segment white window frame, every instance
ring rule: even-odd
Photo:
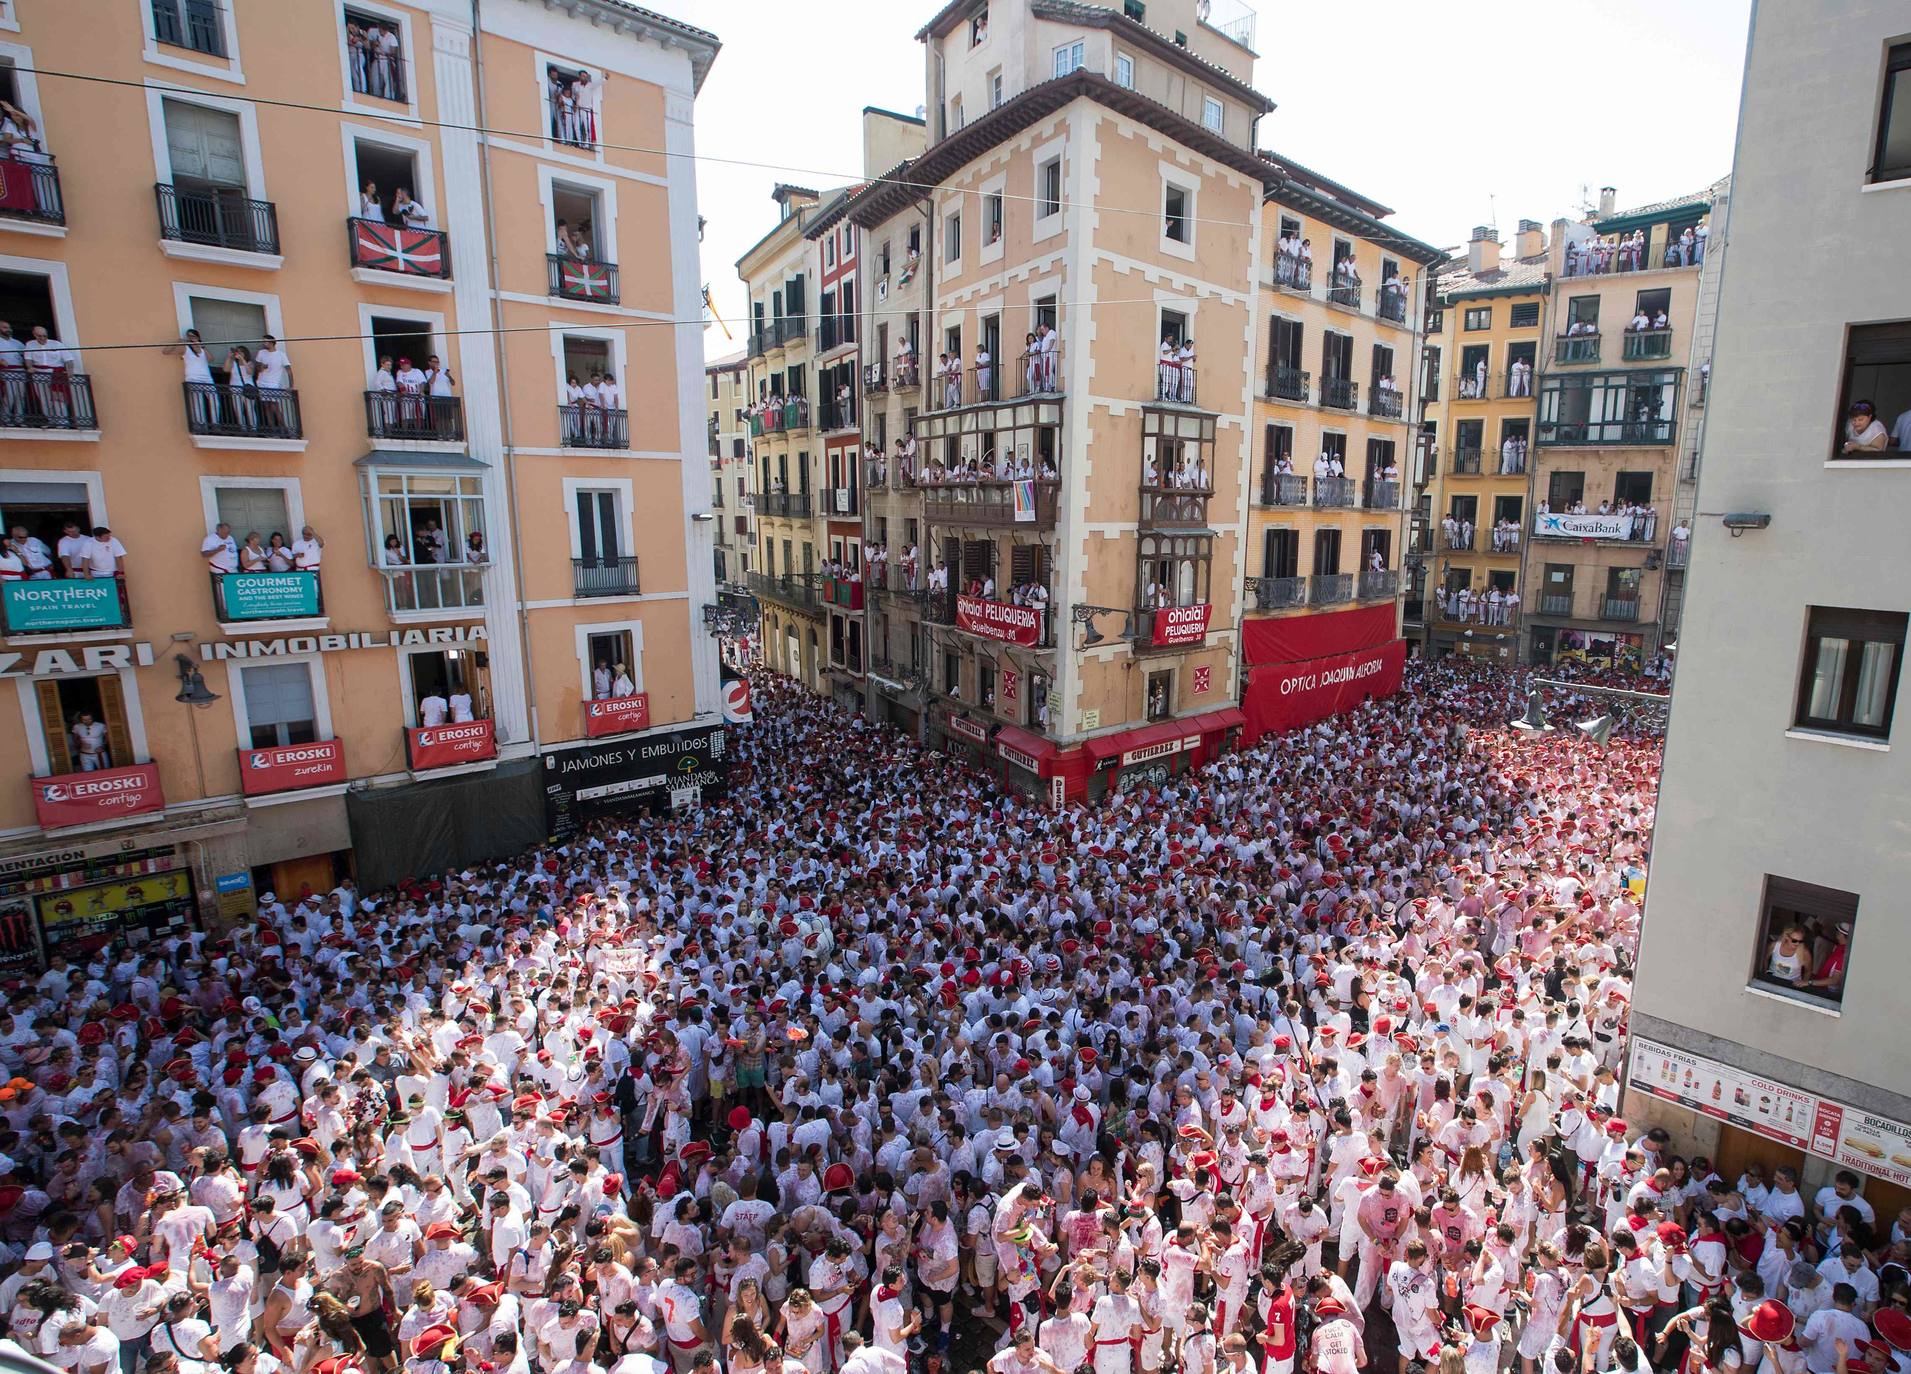
[[[107,512],[103,474],[97,470],[71,470],[0,468],[0,484],[13,483],[66,483],[83,485],[86,490],[89,518],[93,524],[112,525]]]
[[[261,293],[199,283],[175,281],[172,284],[179,335],[183,339],[187,329],[192,327],[191,298],[199,297],[260,306],[264,311],[267,332],[277,339],[283,340],[285,336],[279,296],[272,293]]]
[[[177,48],[159,43],[149,0],[131,0],[138,12],[143,36],[142,59],[145,63],[212,78],[243,86],[246,82],[241,61],[235,5],[229,2],[220,6],[227,56],[225,65],[178,56],[177,53],[194,52],[188,48]]]
[[[315,731],[320,742],[335,739],[328,680],[321,653],[275,655],[264,660],[230,659],[225,661],[228,698],[231,703],[236,742],[239,750],[248,751],[255,747],[251,742],[250,713],[243,683],[243,669],[248,667],[302,665],[307,667],[312,689]]]
[[[627,332],[617,328],[598,328],[566,324],[562,327],[549,330],[553,361],[554,394],[558,405],[566,404],[566,376],[564,340],[567,336],[610,343],[610,356],[626,411],[634,410],[626,349]]]
[[[361,302],[358,306],[359,330],[365,379],[361,391],[371,390],[371,379],[377,370],[377,342],[371,333],[373,316],[418,323],[427,327],[434,348],[442,359],[449,360],[454,377],[460,375],[461,362],[451,351],[452,337],[447,333],[444,313]],[[466,446],[463,442],[383,439],[376,441],[379,447],[390,450],[448,451],[463,452]],[[414,359],[422,366],[424,359]]]
[[[402,708],[401,729],[407,731],[418,718],[418,704],[413,687],[413,677],[409,665],[410,658],[421,654],[436,653],[485,651],[488,646],[486,641],[463,640],[455,643],[441,643],[399,647],[393,658],[398,673]],[[467,765],[465,769],[447,769],[445,773],[491,768],[495,763],[495,759],[474,765]],[[494,699],[491,719],[499,742],[504,742]],[[409,763],[400,765],[399,772],[409,771]],[[474,697],[474,711],[477,704]]]
[[[617,182],[612,179],[540,164],[537,168],[539,195],[544,211],[544,228],[547,254],[560,252],[555,235],[555,193],[559,183],[575,189],[587,190],[598,197],[599,213],[598,222],[593,228],[593,249],[596,261],[619,263],[622,257],[617,251]],[[607,243],[613,252],[607,257],[603,249]]]
[[[39,96],[36,67],[31,47],[23,44],[0,43],[0,57],[8,60],[12,65],[16,90],[23,110],[33,118],[39,130],[41,141],[50,155],[54,152],[54,144]],[[18,22],[8,23],[3,21],[11,16],[10,0],[0,0],[0,30],[19,32]],[[20,225],[8,224],[8,230],[18,229]]]
[[[603,162],[607,132],[602,124],[596,131],[597,142],[589,154],[569,144],[561,143],[550,134],[551,118],[553,113],[548,68],[553,65],[569,70],[590,72],[594,83],[603,83],[608,73],[606,63],[576,59],[554,53],[538,50],[533,52],[535,86],[540,120],[541,145],[546,152],[561,158],[573,159],[580,163]]]
[[[157,183],[174,183],[163,107],[168,100],[238,116],[246,175],[246,193],[249,198],[264,201],[269,199],[255,103],[185,88],[168,81],[156,82],[149,78],[146,87],[149,122]],[[231,8],[228,4],[222,11],[230,22]]]
[[[1160,251],[1166,255],[1189,261],[1195,260],[1197,250],[1200,177],[1168,162],[1159,162],[1161,186],[1158,201],[1158,235]],[[1188,236],[1185,242],[1173,239],[1167,234],[1166,197],[1170,187],[1184,192],[1186,208],[1184,215]]]
[[[419,118],[418,99],[419,65],[409,13],[371,0],[334,0],[336,30],[341,77],[342,109],[351,113],[417,124]],[[402,116],[396,109],[363,103],[351,83],[349,50],[346,41],[346,10],[348,6],[353,10],[374,15],[398,28],[401,33],[401,54],[406,67],[407,97]]]
[[[1077,39],[1070,42],[1059,45],[1053,49],[1053,76],[1057,79],[1065,77],[1086,66],[1086,47],[1085,40]],[[1064,70],[1065,60],[1067,64]]]
[[[21,711],[30,767],[33,777],[50,776],[51,760],[44,735],[36,684],[51,677],[22,676],[16,679],[16,689]],[[116,676],[121,684],[128,734],[135,759],[152,759],[139,692],[138,670],[128,667],[62,675],[67,678]]]
[[[1066,139],[1064,135],[1033,149],[1034,179],[1031,198],[1034,208],[1031,236],[1033,241],[1039,242],[1063,232],[1065,218],[1063,210],[1067,203],[1067,180]],[[1055,211],[1044,215],[1042,201],[1042,180],[1045,168],[1051,161],[1059,166],[1058,204]]]
[[[1203,95],[1201,125],[1215,134],[1225,134],[1225,107],[1221,101],[1211,96]]]
[[[15,9],[15,0],[0,0],[0,30],[15,32],[20,32],[20,26]]]
[[[1130,90],[1134,89],[1135,66],[1133,57],[1129,54],[1117,51],[1114,58],[1113,79],[1117,85]]]
[[[999,66],[985,73],[985,85],[987,89],[989,110],[994,110],[1004,103],[1006,96],[1006,89],[1003,71]]]
[[[1180,315],[1185,320],[1185,337],[1192,339],[1196,334],[1198,300],[1192,297],[1180,296],[1158,291],[1155,296],[1156,324],[1151,345],[1158,355],[1159,346],[1165,329],[1165,316],[1168,312]]]
[[[60,341],[70,353],[75,355],[75,371],[85,374],[84,358],[80,356],[79,330],[71,290],[67,264],[62,261],[0,254],[0,271],[46,277],[60,331]],[[34,431],[42,438],[53,432]]]
[[[953,203],[953,207],[942,214],[941,219],[943,230],[941,247],[943,252],[942,262],[945,268],[960,270],[962,259],[961,254],[963,250],[963,228],[961,220],[961,205],[959,200]],[[955,230],[954,234],[956,251],[954,255],[949,254],[950,238],[950,222],[953,218],[955,222]]]
[[[592,700],[592,664],[589,657],[589,642],[592,635],[626,633],[630,636],[632,662],[628,664],[635,689],[639,694],[645,692],[643,668],[644,640],[642,620],[632,619],[574,624],[575,649],[580,671],[580,702]]]
[[[361,186],[357,173],[356,144],[361,141],[412,154],[417,168],[416,184],[409,188],[417,201],[424,207],[433,226],[442,230],[445,222],[439,212],[435,190],[436,182],[432,146],[429,140],[409,136],[383,129],[342,122],[340,128],[346,218],[358,218]]]
[[[825,270],[833,270],[835,266],[835,240],[833,234],[825,234],[822,239],[822,262]]]

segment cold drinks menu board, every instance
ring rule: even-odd
[[[1911,1186],[1911,1127],[1637,1036],[1632,1041],[1630,1087],[1899,1186]]]

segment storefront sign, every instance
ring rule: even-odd
[[[962,716],[951,713],[947,718],[947,727],[949,732],[969,739],[979,743],[986,743],[988,739],[988,731],[986,727]]]
[[[280,619],[316,616],[320,612],[318,575],[308,571],[226,574],[219,580],[225,618],[229,621]]]
[[[627,697],[591,700],[584,703],[586,732],[588,738],[644,730],[651,726],[647,693],[636,693]]]
[[[748,679],[736,678],[724,683],[721,696],[723,716],[726,722],[736,724],[752,721],[753,715]],[[898,684],[886,684],[897,690],[902,690]]]
[[[1164,741],[1120,754],[1119,767],[1125,767],[1171,756],[1184,750],[1196,746],[1199,742],[1199,735]]]
[[[248,891],[251,887],[251,879],[248,873],[242,871],[226,874],[216,875],[214,882],[214,889],[217,894],[224,895]]]
[[[1539,537],[1605,540],[1625,540],[1632,538],[1635,516],[1624,514],[1575,514],[1544,512],[1535,515],[1534,534]]]
[[[1037,646],[1043,638],[1044,609],[1038,607],[1017,605],[965,595],[957,596],[956,621],[957,627],[971,634],[1005,643],[1026,646]]]
[[[1029,772],[1039,774],[1041,765],[1037,759],[998,740],[997,745],[997,752],[1005,760]]]
[[[119,582],[113,578],[85,579],[59,578],[12,581],[0,585],[0,607],[6,631],[11,634],[93,630],[121,626],[123,619]]]
[[[620,743],[581,746],[544,755],[547,830],[556,839],[568,838],[597,810],[611,811],[667,804],[673,791],[695,789],[702,795],[726,786],[728,775],[727,734],[723,724],[711,724],[658,733]]]
[[[480,762],[496,757],[496,747],[493,723],[488,719],[409,729],[407,733],[409,766],[414,772]]]
[[[1188,645],[1202,642],[1206,637],[1212,608],[1208,602],[1190,606],[1157,608],[1153,613],[1151,643],[1156,646]]]
[[[165,804],[158,768],[153,763],[120,768],[33,779],[31,784],[39,823],[44,830],[89,824],[163,810]]]
[[[1270,663],[1252,668],[1241,706],[1247,717],[1245,740],[1249,743],[1267,733],[1303,727],[1359,705],[1364,699],[1386,697],[1398,689],[1406,656],[1405,641],[1395,640],[1375,647],[1300,662]]]
[[[1911,1126],[1885,1118],[1649,1040],[1633,1037],[1629,1087],[1898,1186],[1911,1186]]]
[[[122,936],[128,936],[137,944],[159,930],[189,921],[194,907],[190,872],[176,870],[43,896],[37,902],[47,957],[59,952],[74,960]]]
[[[0,977],[37,973],[42,966],[38,926],[31,901],[23,897],[15,898],[0,898]]]
[[[240,750],[242,791],[248,796],[263,795],[346,782],[341,740],[327,740],[298,745]]]
[[[265,639],[222,640],[200,643],[201,660],[260,659],[315,653],[484,643],[488,635],[482,623],[453,626],[353,632]],[[84,646],[77,650],[50,648],[30,655],[19,652],[0,652],[0,678],[79,676],[126,668],[154,666],[156,658],[153,644],[144,642]],[[4,585],[47,586],[46,582]]]
[[[1058,810],[1065,806],[1067,785],[1066,778],[1059,776],[1050,779],[1050,797],[1051,805]]]

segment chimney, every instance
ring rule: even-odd
[[[1612,216],[1616,209],[1616,188],[1609,186],[1600,187],[1599,200],[1599,217],[1604,218]]]
[[[1498,230],[1487,226],[1475,226],[1467,247],[1468,271],[1475,275],[1498,270],[1500,265],[1500,246]]]
[[[1544,251],[1545,243],[1544,230],[1539,222],[1529,219],[1521,219],[1518,223],[1515,242],[1515,257],[1522,260],[1538,257]]]

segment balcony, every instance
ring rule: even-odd
[[[1157,365],[1157,375],[1156,402],[1194,406],[1197,402],[1197,368],[1176,363],[1162,363]]]
[[[1189,604],[1139,607],[1134,612],[1134,638],[1130,647],[1137,653],[1180,652],[1198,649],[1205,646],[1212,616],[1212,603],[1201,602]]]
[[[485,604],[483,581],[485,565],[434,564],[379,565],[376,569],[386,580],[388,614],[410,616],[418,613],[470,611],[480,610]]]
[[[1374,417],[1386,419],[1401,419],[1403,412],[1404,395],[1396,389],[1375,387],[1369,394],[1368,413]]]
[[[60,178],[54,160],[50,155],[32,153],[25,156],[0,156],[0,217],[23,220],[50,225],[66,224]]]
[[[1399,573],[1397,569],[1369,570],[1361,571],[1358,577],[1357,594],[1359,600],[1391,600],[1397,595],[1399,588]]]
[[[451,278],[447,235],[444,231],[387,224],[354,217],[347,220],[349,262],[354,271],[377,272],[384,276],[372,280],[410,279],[419,285],[433,290],[448,289],[437,284]]]
[[[896,360],[892,369],[891,387],[896,390],[914,390],[920,388],[920,369],[912,353],[906,361],[900,357]]]
[[[1142,485],[1140,489],[1140,525],[1145,528],[1162,529],[1202,529],[1206,527],[1209,501],[1213,494],[1212,486],[1201,489]]]
[[[1365,483],[1361,503],[1364,509],[1393,510],[1398,508],[1400,493],[1400,484],[1397,479],[1371,478]]]
[[[827,514],[839,517],[852,516],[861,513],[857,487],[851,486],[841,487],[824,489]]]
[[[309,571],[209,574],[216,618],[223,624],[312,618],[324,615],[323,590],[319,574]]]
[[[227,54],[220,6],[213,0],[150,0],[155,40],[160,43],[189,49],[215,58],[225,58]]]
[[[1622,337],[1622,361],[1664,360],[1670,358],[1672,350],[1672,330],[1627,331]]]
[[[1607,620],[1633,622],[1640,618],[1640,602],[1633,598],[1616,598],[1608,596],[1602,599],[1602,617]]]
[[[812,426],[808,398],[790,398],[779,405],[765,406],[748,417],[751,436],[757,438],[780,433],[794,433],[808,430]]]
[[[97,432],[99,426],[93,400],[90,376],[71,372],[33,369],[10,369],[0,380],[0,431],[13,430]]]
[[[276,257],[281,252],[275,205],[269,201],[249,199],[228,188],[187,188],[160,182],[155,187],[162,241]]]
[[[1351,411],[1358,408],[1358,383],[1352,379],[1330,376],[1322,378],[1320,403],[1327,407]]]
[[[818,353],[826,353],[841,347],[851,346],[856,342],[855,315],[825,316],[819,322],[815,331],[815,345]]]
[[[865,489],[871,491],[883,491],[888,487],[889,461],[886,457],[864,461],[863,473]],[[902,485],[899,479],[898,488]]]
[[[1307,577],[1263,577],[1249,580],[1249,591],[1254,609],[1264,612],[1303,606],[1307,600]]]
[[[302,425],[297,391],[289,389],[248,387],[241,391],[217,384],[183,383],[188,432],[196,438],[211,437],[244,441],[301,441]]]
[[[864,364],[862,371],[862,386],[865,395],[879,394],[887,391],[888,387],[885,363],[880,360]]]
[[[597,304],[617,304],[621,300],[617,265],[610,263],[580,260],[568,254],[547,254],[548,278],[548,296],[563,300]]]
[[[750,358],[759,357],[766,353],[771,346],[772,333],[768,330],[753,330],[747,335],[746,356]]]
[[[130,604],[123,578],[51,578],[0,582],[0,633],[8,637],[30,635],[73,636],[130,628]]]
[[[815,574],[790,574],[778,575],[752,572],[747,575],[747,583],[752,594],[762,600],[774,601],[782,605],[813,614],[821,613]]]
[[[885,565],[866,580],[866,592],[871,599],[895,595],[918,601],[922,600],[926,593],[925,581],[926,573],[918,567],[913,579],[909,576],[899,562],[894,566]]]
[[[1059,480],[1049,479],[1023,484],[1005,481],[952,484],[921,484],[925,497],[925,517],[933,523],[996,527],[1048,529],[1054,527]],[[1018,503],[1017,488],[1033,489],[1033,507]]]
[[[842,610],[859,611],[864,610],[864,581],[859,577],[834,577],[825,574],[820,581],[821,601]]]
[[[1540,615],[1556,617],[1570,617],[1573,613],[1573,597],[1569,592],[1564,594],[1547,594],[1540,597],[1539,610]]]
[[[1307,403],[1309,396],[1310,373],[1305,370],[1278,365],[1269,368],[1264,394],[1270,399]]]
[[[1676,529],[1674,535],[1667,548],[1665,562],[1666,567],[1672,569],[1683,569],[1689,567],[1690,547],[1690,538],[1680,539]]]
[[[1354,478],[1329,476],[1314,478],[1314,507],[1352,508],[1355,504],[1357,482]]]
[[[1450,470],[1451,475],[1468,476],[1480,475],[1482,463],[1482,449],[1478,447],[1456,447],[1452,451]]]
[[[778,319],[774,325],[774,337],[773,346],[784,346],[809,342],[805,317],[801,315],[790,315]]]
[[[1477,531],[1470,528],[1463,530],[1443,530],[1439,542],[1442,549],[1452,552],[1473,552],[1477,546]]]
[[[1311,259],[1303,259],[1296,254],[1284,254],[1277,251],[1274,263],[1272,284],[1280,289],[1303,294],[1311,294],[1311,278],[1312,264]]]
[[[1490,399],[1504,384],[1504,374],[1487,374],[1476,371],[1462,371],[1455,375],[1454,399],[1468,401]]]
[[[461,397],[373,390],[364,393],[368,434],[371,439],[450,444],[463,444],[465,436]]]
[[[856,407],[853,397],[824,398],[819,404],[820,428],[826,432],[857,428]]]
[[[586,405],[559,405],[558,409],[561,446],[568,448],[611,449],[620,450],[629,448],[628,410]]]
[[[1354,592],[1354,578],[1352,574],[1337,574],[1316,574],[1310,579],[1309,604],[1318,606],[1342,603],[1352,600]]]
[[[1328,303],[1348,310],[1357,311],[1361,308],[1362,288],[1358,283],[1344,282],[1330,286],[1327,295]]]
[[[1384,283],[1383,288],[1377,300],[1376,314],[1379,319],[1405,327],[1407,320],[1407,298],[1403,292],[1387,290]]]
[[[572,558],[574,596],[581,598],[640,595],[638,560],[635,556],[604,556]]]
[[[1062,374],[1059,350],[1021,355],[1013,361],[1011,374],[1005,377],[1003,367],[993,364],[979,368],[973,366],[932,374],[925,384],[930,392],[924,408],[928,410],[947,410],[1039,395],[1059,394]]]
[[[1303,474],[1264,472],[1260,486],[1258,504],[1265,506],[1280,506],[1299,507],[1308,505],[1308,479]]]
[[[1556,337],[1555,343],[1555,364],[1562,365],[1594,363],[1600,361],[1600,335],[1594,333]]]
[[[1674,435],[1674,421],[1670,419],[1647,419],[1613,420],[1583,422],[1542,420],[1539,425],[1539,441],[1546,444],[1595,446],[1604,445],[1662,445],[1672,443]]]
[[[784,518],[807,519],[811,517],[812,511],[811,494],[806,491],[792,492],[774,492],[759,494],[759,515]]]

